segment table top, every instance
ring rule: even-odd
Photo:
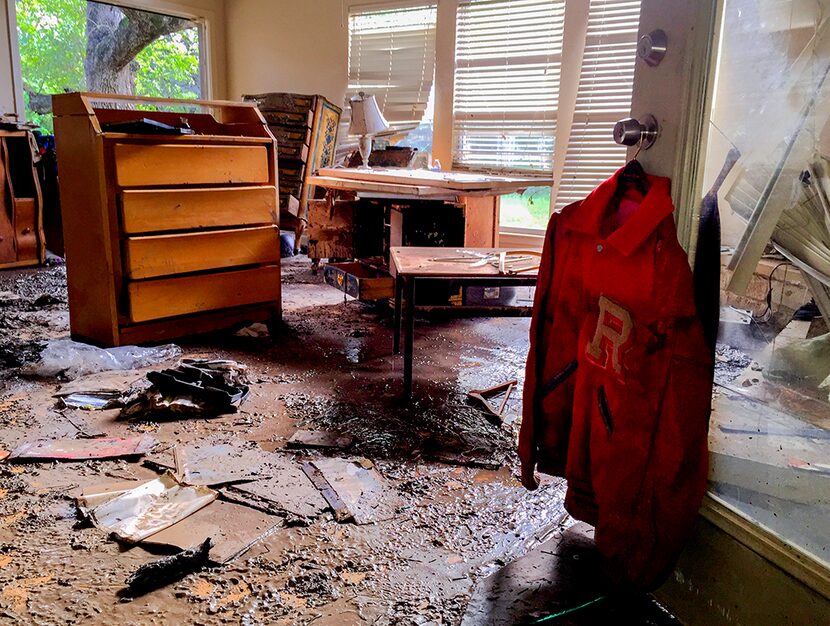
[[[498,195],[514,193],[532,186],[544,186],[552,184],[552,181],[538,178],[497,176],[471,172],[449,171],[435,171],[420,169],[392,168],[321,168],[310,178],[309,183],[327,188],[340,189],[347,189],[360,192],[384,193],[419,196],[454,195]]]
[[[500,252],[512,253],[514,257],[529,251],[512,248],[475,248],[453,247],[391,247],[390,258],[396,272],[404,276],[447,278],[497,278],[534,281],[538,273],[537,269],[513,274],[508,273],[502,274],[493,263],[475,264],[482,258],[496,258]],[[533,256],[516,267],[527,267],[537,265],[540,258]]]

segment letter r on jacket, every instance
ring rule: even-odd
[[[586,352],[590,360],[601,367],[608,369],[609,365],[618,375],[622,375],[622,359],[621,348],[629,338],[633,325],[631,317],[628,311],[604,296],[599,297],[599,313],[595,333],[591,342],[587,344]]]

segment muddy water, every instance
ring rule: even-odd
[[[536,492],[528,493],[518,484],[516,450],[520,388],[507,405],[508,421],[494,426],[464,400],[466,391],[522,377],[528,331],[527,319],[419,320],[416,326],[414,399],[410,404],[401,402],[402,360],[391,354],[391,326],[388,311],[348,301],[310,274],[304,259],[286,261],[284,294],[285,324],[274,337],[238,337],[228,332],[181,342],[185,356],[231,358],[247,364],[253,392],[237,414],[211,419],[157,423],[118,421],[116,411],[58,410],[53,396],[61,381],[23,379],[13,367],[34,357],[38,342],[69,334],[63,268],[5,274],[0,281],[0,292],[10,292],[0,309],[0,355],[6,365],[0,393],[0,449],[11,449],[26,439],[80,436],[81,432],[101,431],[115,437],[145,431],[168,445],[225,435],[257,442],[266,453],[281,449],[297,428],[341,430],[354,436],[354,445],[341,455],[373,461],[398,509],[392,520],[362,526],[336,523],[329,511],[301,527],[282,526],[228,565],[204,570],[130,602],[118,596],[126,577],[140,565],[157,558],[163,551],[119,544],[78,520],[69,494],[80,487],[118,480],[154,477],[156,473],[137,462],[113,461],[0,465],[0,620],[11,623],[250,624],[459,624],[477,582],[545,540],[563,523],[563,484],[550,479]],[[97,375],[92,383],[126,387],[147,370]],[[53,295],[58,302],[34,304],[43,293]]]

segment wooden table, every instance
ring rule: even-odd
[[[402,247],[393,247],[390,251],[390,266],[395,279],[394,336],[394,354],[400,353],[401,329],[403,325],[404,351],[404,395],[407,400],[411,397],[412,384],[415,298],[415,283],[420,279],[443,279],[456,281],[465,285],[508,286],[536,286],[537,270],[513,274],[504,274],[491,264],[476,266],[472,263],[446,260],[445,259],[505,252],[519,252],[515,249],[503,248]]]
[[[353,214],[348,202],[335,203],[334,195],[355,195],[364,200],[376,200],[390,207],[388,218],[382,229],[385,237],[383,248],[405,245],[412,232],[404,215],[415,207],[449,204],[460,208],[463,222],[461,234],[453,232],[457,210],[444,210],[434,239],[420,243],[427,246],[432,241],[445,240],[456,246],[477,247],[495,246],[498,242],[500,196],[522,191],[528,187],[552,184],[551,180],[536,178],[495,176],[471,172],[418,170],[401,168],[320,168],[308,183],[328,190],[326,200],[310,201],[308,218],[309,256],[312,260],[329,257],[348,259],[372,256],[380,253],[364,254],[352,245],[350,237],[340,235],[345,231],[368,225],[356,210]]]

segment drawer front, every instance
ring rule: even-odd
[[[387,274],[382,273],[362,263],[335,263],[324,266],[324,279],[326,283],[355,298],[364,301],[371,301],[385,299],[394,297],[394,279]]]
[[[274,225],[255,228],[201,232],[128,238],[124,242],[124,272],[129,279],[140,279],[257,264],[279,263],[280,257],[279,229]]]
[[[129,303],[129,318],[134,323],[258,303],[278,301],[280,293],[280,266],[266,266],[258,268],[212,274],[159,279],[127,283]]]
[[[117,184],[122,187],[173,185],[255,183],[269,183],[268,149],[264,146],[169,145],[115,144],[114,149]]]
[[[278,223],[276,188],[272,186],[248,187],[201,189],[126,190],[120,194],[123,231],[128,234],[229,226]]]

